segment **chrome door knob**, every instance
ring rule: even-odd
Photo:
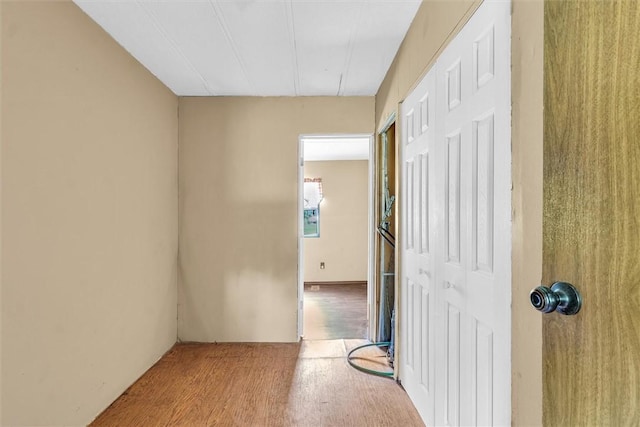
[[[576,288],[571,284],[563,282],[556,282],[549,288],[545,286],[540,286],[531,291],[530,296],[530,300],[533,307],[542,312],[549,313],[556,311],[565,315],[573,315],[579,312],[582,304],[582,297]]]

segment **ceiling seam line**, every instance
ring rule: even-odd
[[[287,14],[288,30],[290,38],[290,43],[292,52],[292,56],[294,79],[293,83],[294,85],[294,92],[295,96],[300,96],[300,80],[298,59],[294,17],[292,0],[288,0],[285,4],[286,14]]]
[[[216,0],[209,0],[208,3],[214,11],[214,15],[220,26],[239,66],[243,76],[249,87],[251,93],[256,93],[255,88],[250,79],[245,65],[240,54],[225,20],[223,12],[219,7]]]
[[[338,91],[338,96],[344,95],[345,91],[344,85],[347,81],[349,72],[348,72],[352,59],[354,48],[354,39],[358,32],[362,18],[364,2],[359,5],[357,17],[355,24],[352,29],[350,33],[349,39],[349,43],[347,53],[343,67],[343,71],[340,79]]]
[[[167,42],[171,45],[175,52],[182,58],[184,62],[198,77],[201,81],[205,89],[211,96],[215,96],[215,92],[211,88],[204,77],[191,62],[177,45],[174,40],[170,37],[168,35],[161,24],[158,21],[156,16],[142,4],[139,0],[135,0],[135,4],[139,6],[150,19],[152,23],[157,30]]]

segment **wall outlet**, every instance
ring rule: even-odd
[[[325,262],[320,262],[320,269],[325,269]]]

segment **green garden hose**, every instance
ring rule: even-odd
[[[350,365],[354,368],[363,372],[370,374],[388,378],[393,378],[394,372],[389,372],[379,371],[365,368],[356,364],[352,361],[352,354],[358,350],[368,347],[375,346],[380,347],[389,346],[391,342],[378,342],[374,343],[366,344],[356,347],[349,352],[347,356],[347,360]]]

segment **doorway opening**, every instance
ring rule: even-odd
[[[371,135],[302,135],[299,139],[299,150],[300,154],[298,196],[299,204],[298,225],[299,249],[298,288],[299,301],[298,326],[299,336],[307,340],[352,339],[370,339],[370,305],[372,269],[371,258],[373,239],[372,235],[373,223],[373,171],[370,160],[373,152],[373,139]]]
[[[392,366],[394,361],[396,289],[396,272],[397,268],[396,237],[399,226],[397,219],[397,173],[396,162],[397,156],[395,118],[394,113],[378,133],[374,164],[375,176],[374,222],[375,240],[373,259],[374,268],[373,287],[375,292],[374,319],[375,340],[379,343],[389,343],[387,350],[388,361]]]

